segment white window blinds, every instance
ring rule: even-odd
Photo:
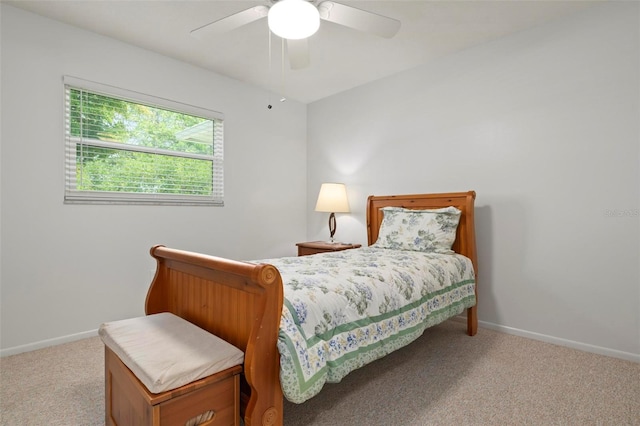
[[[118,203],[223,205],[223,117],[221,113],[71,77],[64,77],[65,101],[66,183],[65,203]]]

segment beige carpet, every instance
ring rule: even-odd
[[[422,337],[409,346],[351,374],[340,383],[327,385],[319,395],[301,405],[285,403],[285,425],[369,425],[640,425],[640,364],[578,351],[483,329],[474,337],[466,337],[464,323],[449,321],[427,331]],[[0,425],[104,425],[103,348],[98,337],[0,359]]]

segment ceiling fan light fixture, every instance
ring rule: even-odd
[[[294,40],[307,38],[312,35],[319,29],[320,21],[319,10],[307,0],[280,0],[269,9],[268,16],[268,24],[269,28],[273,33],[282,38]]]

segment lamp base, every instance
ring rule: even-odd
[[[329,224],[330,240],[332,243],[334,240],[334,236],[337,228],[335,214],[334,212],[330,213],[328,224]]]

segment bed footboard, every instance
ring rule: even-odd
[[[222,338],[245,352],[241,389],[241,414],[246,425],[281,425],[283,421],[283,397],[279,379],[279,355],[277,349],[277,340],[283,300],[282,279],[277,269],[271,265],[240,262],[155,245],[150,252],[157,261],[157,270],[147,295],[145,309],[147,315],[162,312],[171,312]]]

